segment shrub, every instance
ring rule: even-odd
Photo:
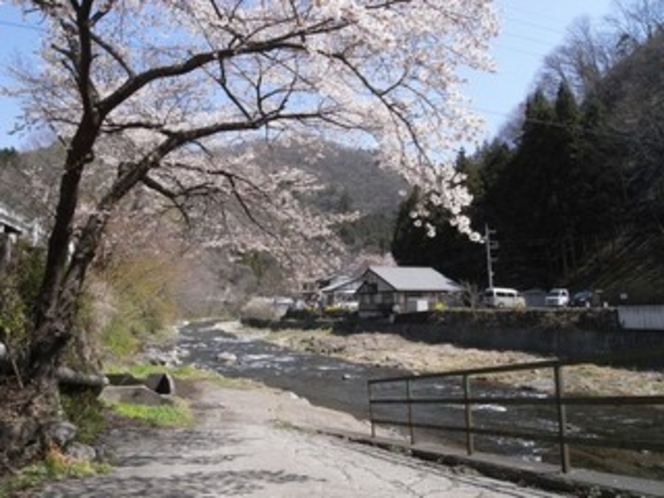
[[[253,298],[242,307],[240,311],[241,320],[251,320],[268,321],[280,319],[286,311],[282,308],[275,306],[274,300],[270,298],[261,297],[257,298]]]
[[[146,257],[137,255],[133,257],[128,256],[124,259],[96,272],[87,289],[88,328],[95,330],[107,359],[117,360],[129,358],[146,344],[158,343],[169,338],[171,331],[170,326],[179,315],[175,297],[174,285],[180,272],[172,269],[169,258],[156,256]]]
[[[323,315],[330,318],[342,318],[348,316],[352,312],[345,308],[338,306],[329,306],[323,309]]]
[[[32,328],[34,317],[34,309],[44,268],[43,252],[28,245],[19,239],[15,246],[13,259],[0,280],[0,339],[7,344],[11,353],[14,358],[21,358],[26,352],[29,345],[29,332]]]

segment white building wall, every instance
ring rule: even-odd
[[[664,305],[642,305],[640,306],[620,306],[617,308],[618,312],[618,317],[621,327],[628,329],[645,330],[661,330],[664,334]]]

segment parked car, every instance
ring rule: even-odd
[[[563,288],[555,288],[550,290],[546,296],[545,301],[546,305],[550,307],[565,307],[569,305],[570,298],[568,290]]]
[[[570,300],[570,306],[577,307],[591,307],[593,303],[594,295],[593,291],[586,290],[575,293]]]
[[[484,305],[489,307],[504,308],[522,308],[526,305],[525,300],[517,290],[508,288],[491,287],[486,289],[483,298]]]

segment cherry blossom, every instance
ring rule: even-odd
[[[17,65],[12,71],[17,85],[8,92],[23,101],[23,126],[50,128],[66,149],[52,231],[40,312],[42,325],[68,320],[72,299],[80,290],[87,269],[100,244],[110,216],[131,198],[134,206],[149,211],[172,207],[206,233],[206,243],[262,248],[291,261],[293,269],[312,269],[312,254],[303,248],[316,246],[317,260],[334,264],[335,241],[330,227],[341,220],[316,213],[298,201],[298,194],[318,187],[316,179],[282,163],[263,168],[253,162],[248,144],[275,140],[312,145],[321,139],[376,149],[380,167],[399,173],[412,185],[433,196],[427,201],[449,210],[453,223],[462,231],[471,232],[463,211],[471,199],[451,162],[460,140],[477,140],[482,122],[469,111],[469,102],[463,95],[462,69],[491,70],[487,46],[498,31],[497,17],[490,0],[13,0],[32,22],[40,23],[44,33],[38,63]],[[81,186],[93,185],[84,198]],[[73,239],[73,254],[67,251]]]

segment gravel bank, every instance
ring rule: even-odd
[[[238,322],[223,322],[218,326],[223,330],[240,335],[260,338],[288,348],[333,356],[360,363],[398,367],[417,373],[428,373],[538,361],[550,358],[514,351],[488,351],[458,347],[448,344],[431,344],[410,341],[396,334],[380,333],[362,333],[340,336],[325,330],[309,331],[292,329],[274,332],[246,327]],[[664,395],[664,373],[655,371],[640,371],[592,365],[588,364],[565,368],[565,382],[568,393],[599,395]],[[486,380],[550,393],[553,388],[551,370],[536,370],[516,373],[486,376]]]

